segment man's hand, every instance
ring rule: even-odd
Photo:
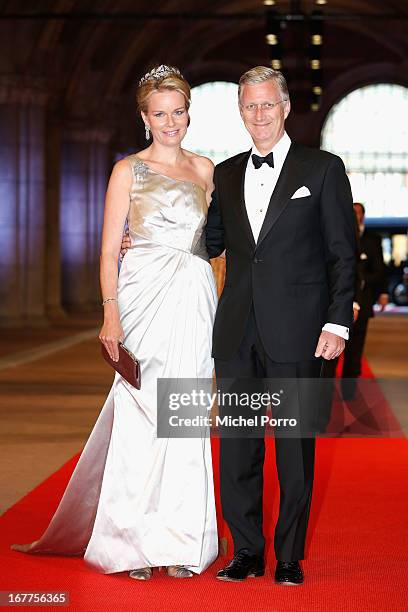
[[[120,260],[122,261],[127,251],[131,246],[131,242],[128,231],[126,231],[123,236],[121,245],[120,256]]]
[[[315,357],[322,357],[327,360],[336,359],[343,351],[345,347],[345,340],[341,337],[333,333],[326,331],[322,331],[319,338],[315,353]]]

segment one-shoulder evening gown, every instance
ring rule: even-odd
[[[213,273],[205,249],[206,198],[203,188],[192,182],[170,178],[155,172],[136,155],[126,157],[133,169],[128,220],[131,247],[123,259],[118,280],[118,305],[125,338],[124,343],[141,362],[142,387],[138,391],[116,373],[112,387],[57,509],[41,539],[29,545],[15,545],[18,551],[42,554],[83,555],[88,563],[104,574],[152,566],[186,565],[194,573],[201,573],[215,560],[218,550],[210,440],[205,434],[200,438],[156,438],[156,390],[158,378],[212,378],[211,339],[217,296]]]

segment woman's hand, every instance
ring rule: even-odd
[[[117,314],[109,316],[108,317],[105,312],[105,319],[103,325],[99,334],[99,338],[101,342],[105,347],[112,360],[118,361],[119,355],[118,343],[123,342],[124,336],[123,328],[120,323],[119,315]]]
[[[122,239],[120,254],[120,261],[122,261],[128,250],[131,246],[131,242],[129,234],[129,231],[126,231],[123,236]]]

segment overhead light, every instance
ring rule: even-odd
[[[319,110],[320,106],[318,103],[312,103],[310,108],[311,108],[312,111],[315,112]]]
[[[313,34],[311,37],[311,43],[314,45],[322,45],[323,40],[321,35],[319,34]]]
[[[316,0],[316,4],[319,5],[323,5],[327,4],[327,0]]]
[[[320,86],[314,86],[312,92],[313,90],[313,93],[317,95],[321,95],[322,93],[322,87]]]
[[[264,0],[263,3],[266,6],[271,6],[275,5],[275,0]]]
[[[275,70],[280,70],[282,67],[282,61],[279,59],[272,59],[271,62],[271,67]]]
[[[266,40],[267,44],[272,45],[276,45],[278,44],[278,40],[276,34],[267,34],[266,36]]]
[[[321,64],[319,59],[313,59],[311,60],[310,61],[310,65],[312,69],[312,70],[316,70],[320,69]]]

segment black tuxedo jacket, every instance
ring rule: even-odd
[[[358,265],[358,270],[362,284],[358,299],[360,307],[359,317],[372,317],[374,314],[373,309],[373,305],[376,301],[380,293],[387,293],[386,280],[386,270],[384,262],[380,235],[372,231],[365,229],[360,239],[360,253]]]
[[[210,257],[219,256],[226,248],[226,278],[216,315],[213,337],[213,357],[225,360],[232,358],[238,349],[242,339],[250,309],[253,303],[257,325],[264,347],[271,359],[280,362],[294,362],[314,359],[314,352],[323,324],[329,322],[351,327],[356,263],[353,207],[349,182],[341,158],[326,152],[308,148],[292,142],[270,202],[257,243],[255,243],[247,215],[244,199],[244,182],[246,166],[250,152],[241,153],[217,165],[214,176],[215,188],[209,210],[206,232],[207,247]],[[290,199],[296,190],[305,185],[312,195],[296,199]]]

